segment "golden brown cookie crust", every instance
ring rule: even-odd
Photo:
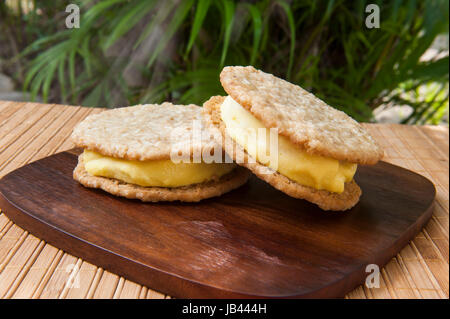
[[[331,107],[317,97],[298,86],[279,78],[251,67],[231,66],[223,69],[220,75],[220,81],[225,91],[236,101],[249,111],[268,128],[278,128],[279,134],[285,136],[300,147],[309,153],[360,164],[374,164],[383,157],[383,150],[362,126],[343,112]]]
[[[84,167],[83,158],[81,154],[78,159],[78,164],[73,172],[73,178],[86,187],[93,188],[98,188],[114,195],[131,199],[138,199],[144,202],[175,201],[192,202],[197,202],[204,199],[218,196],[237,188],[246,183],[251,174],[247,169],[240,167],[235,168],[233,171],[223,176],[217,180],[207,182],[188,186],[172,188],[156,187],[144,187],[137,185],[125,183],[109,178],[89,175]]]
[[[201,107],[194,105],[176,105],[169,103],[164,103],[160,105],[155,104],[139,105],[114,109],[91,115],[78,124],[74,129],[71,137],[76,146],[95,151],[107,156],[131,160],[161,160],[170,159],[171,152],[191,155],[195,153],[201,154],[202,149],[213,148],[214,144],[207,131],[202,125]],[[201,132],[200,138],[196,138],[197,132]],[[197,123],[198,130],[193,129]]]
[[[349,209],[356,205],[362,193],[360,188],[354,180],[345,184],[344,192],[340,193],[334,193],[323,190],[319,190],[306,186],[301,185],[293,181],[277,172],[274,172],[269,168],[256,162],[241,146],[236,143],[229,137],[226,138],[225,126],[220,116],[220,107],[226,97],[215,96],[203,104],[203,115],[206,124],[216,138],[216,142],[222,145],[227,154],[235,160],[238,158],[243,158],[245,163],[236,163],[247,168],[260,178],[279,190],[292,197],[306,200],[316,204],[324,210],[329,210],[340,211]]]

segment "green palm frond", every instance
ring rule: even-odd
[[[365,25],[365,7],[370,2],[363,0],[348,1],[284,0],[244,1],[230,0],[189,0],[185,1],[129,0],[75,1],[81,8],[81,28],[61,31],[38,39],[22,51],[19,58],[31,58],[24,79],[24,88],[31,90],[33,96],[40,94],[45,101],[56,91],[63,101],[94,106],[116,106],[112,92],[121,94],[130,103],[146,103],[170,100],[179,103],[202,103],[212,95],[225,94],[219,82],[220,71],[224,65],[251,65],[289,80],[310,90],[330,104],[344,111],[360,121],[373,121],[373,109],[384,103],[408,104],[415,110],[404,123],[437,123],[448,110],[448,55],[428,62],[420,59],[440,34],[448,34],[448,0],[419,1],[415,0],[376,1],[381,10],[381,29],[368,29]],[[123,74],[138,51],[143,61],[133,65],[144,79],[137,88],[128,84]],[[117,47],[124,50],[130,57],[112,54]],[[425,95],[423,88],[429,89]]]

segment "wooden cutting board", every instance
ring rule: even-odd
[[[76,166],[78,150],[57,154],[29,164],[10,173],[0,180],[0,206],[10,219],[36,236],[65,251],[131,280],[175,297],[188,298],[254,298],[341,297],[366,280],[366,266],[372,263],[382,267],[420,230],[431,216],[436,189],[429,180],[408,170],[383,162],[371,167],[359,167],[355,178],[363,191],[360,203],[348,212],[326,212],[305,201],[292,198],[254,177],[245,185],[223,196],[196,203],[147,203],[115,197],[100,190],[84,188],[72,179],[72,170]]]

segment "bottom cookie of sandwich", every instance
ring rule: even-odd
[[[251,174],[248,170],[242,167],[237,167],[227,174],[218,179],[202,183],[187,186],[170,188],[166,187],[145,187],[137,185],[125,183],[115,179],[90,175],[85,169],[82,154],[78,159],[78,164],[73,172],[73,178],[85,187],[101,189],[116,196],[125,197],[131,199],[138,199],[145,202],[174,201],[193,202],[197,202],[201,200],[221,195],[239,187],[246,183]]]
[[[362,193],[360,188],[354,180],[345,184],[343,193],[335,193],[324,190],[319,190],[308,186],[302,185],[275,171],[259,163],[247,153],[245,149],[240,145],[233,141],[231,137],[227,136],[225,125],[221,119],[220,114],[220,107],[225,98],[220,96],[215,96],[203,104],[203,112],[206,123],[216,139],[217,143],[221,144],[225,151],[236,161],[237,157],[244,160],[238,164],[248,169],[258,177],[271,185],[277,189],[292,197],[306,200],[315,204],[324,210],[342,211],[350,209],[357,204]]]

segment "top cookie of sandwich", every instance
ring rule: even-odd
[[[175,105],[167,102],[160,105],[153,104],[139,105],[114,109],[97,114],[89,116],[75,127],[71,137],[76,146],[99,152],[103,155],[131,160],[157,160],[170,159],[171,151],[179,155],[191,155],[195,152],[200,152],[205,148],[211,149],[214,145],[212,139],[201,121],[201,107],[194,105]]]
[[[278,128],[278,134],[285,136],[292,142],[309,153],[360,164],[375,164],[383,155],[383,151],[364,128],[357,122],[343,112],[333,108],[312,94],[298,86],[279,78],[251,67],[231,66],[223,69],[220,75],[220,81],[225,91],[237,102],[249,111],[268,128]]]

